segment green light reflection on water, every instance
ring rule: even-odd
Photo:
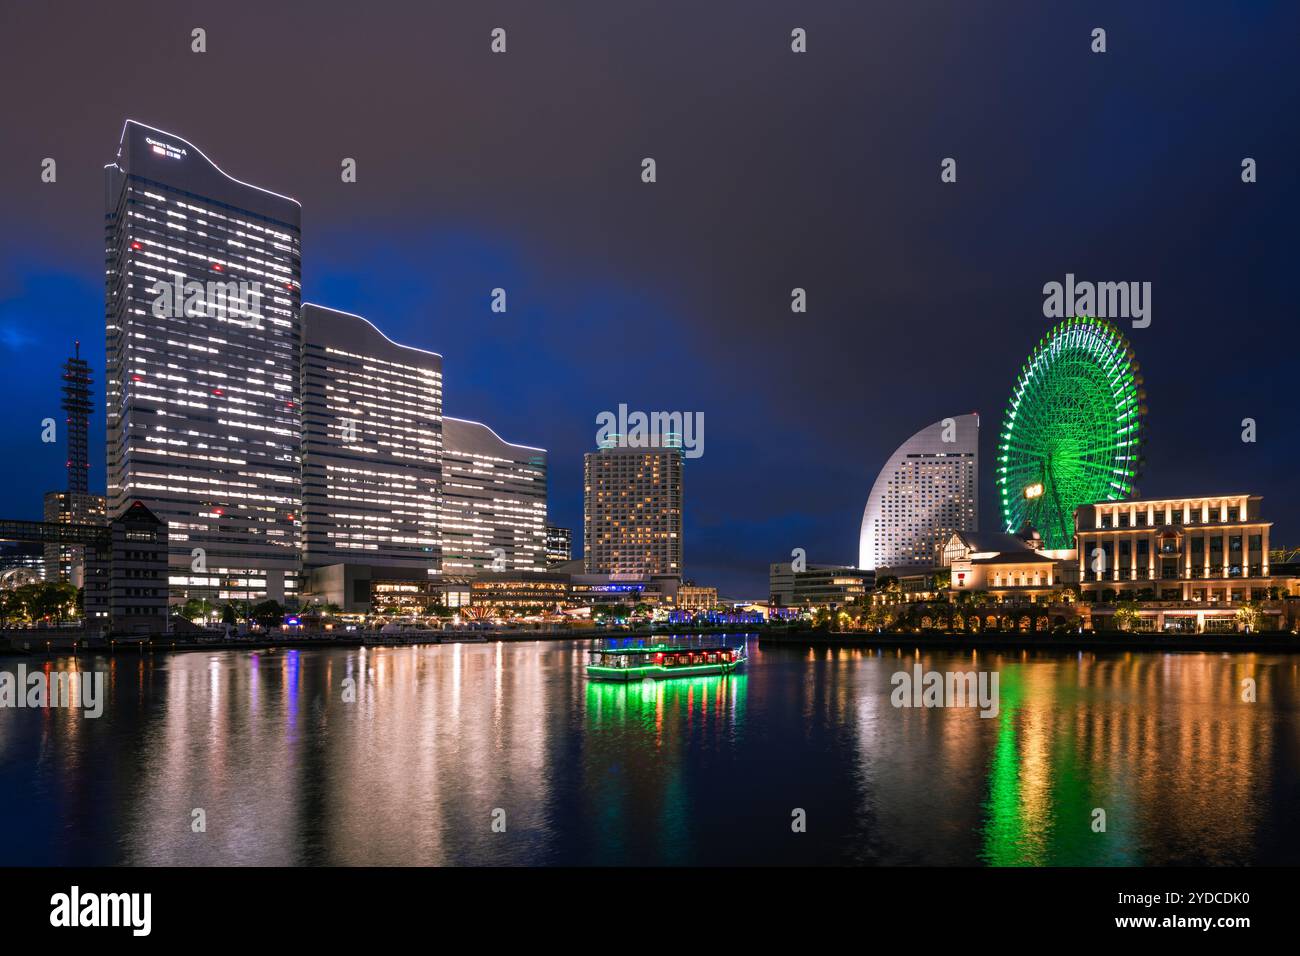
[[[689,790],[683,772],[682,752],[700,744],[699,737],[721,720],[733,728],[743,722],[748,679],[744,673],[626,682],[588,681],[585,700],[588,752],[587,776],[592,782],[601,830],[599,858],[619,861],[628,843],[646,834],[644,808],[647,803],[658,806],[655,845],[658,863],[667,864],[691,863],[692,827],[698,807]]]
[[[991,866],[1068,866],[1141,865],[1128,821],[1131,815],[1125,793],[1107,793],[1103,782],[1092,778],[1087,761],[1080,759],[1076,738],[1070,733],[1054,733],[1042,767],[1030,767],[1026,755],[1032,745],[1028,737],[1018,731],[1017,722],[1025,697],[1021,669],[1007,666],[1000,671],[1000,708],[996,743],[990,763],[981,858]],[[1093,812],[1097,807],[1106,811],[1105,832],[1093,830]],[[1059,699],[1058,705],[1069,706],[1069,700]]]

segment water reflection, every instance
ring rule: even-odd
[[[744,718],[747,678],[743,673],[627,683],[589,682],[586,686],[586,742],[583,767],[584,789],[590,794],[592,809],[603,820],[596,863],[621,863],[630,853],[643,863],[676,864],[692,862],[699,829],[717,826],[715,817],[727,814],[726,800],[706,792],[694,792],[687,770],[704,755],[720,753],[735,741],[738,723]]]
[[[737,674],[624,684],[585,681],[585,644],[569,642],[248,653],[234,652],[27,661],[29,668],[105,670],[108,699],[102,719],[86,720],[75,710],[0,709],[0,810],[24,824],[0,855],[0,863],[259,864],[593,864],[808,863],[1054,865],[1296,863],[1299,836],[1291,802],[1297,786],[1297,665],[1288,656],[1199,654],[950,654],[769,646],[750,640],[750,662]],[[992,670],[1000,674],[1000,712],[987,720],[974,708],[894,708],[890,677],[918,662],[927,670]],[[796,810],[807,816],[806,833],[790,827]],[[1247,679],[1255,682],[1255,702],[1242,699]],[[195,833],[196,809],[206,815],[206,830]],[[505,816],[505,832],[493,831],[494,812]]]

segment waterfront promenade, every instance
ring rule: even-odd
[[[941,648],[953,650],[1024,649],[1143,651],[1300,652],[1300,636],[1290,632],[1179,634],[1139,632],[1052,632],[986,631],[978,633],[937,631],[836,631],[810,625],[776,625],[652,628],[495,628],[395,631],[330,631],[259,633],[228,637],[214,631],[113,638],[89,637],[79,630],[37,630],[0,632],[0,653],[39,656],[72,651],[126,653],[232,649],[257,650],[344,647],[428,645],[469,643],[661,638],[686,634],[745,633],[767,643],[818,647]]]
[[[905,632],[832,631],[812,628],[798,631],[760,633],[760,639],[777,643],[794,643],[806,645],[896,648],[995,649],[1031,649],[1137,651],[1300,652],[1300,636],[1289,632],[1247,633],[1165,634],[1137,632],[1036,632],[996,631],[976,633],[933,631]]]

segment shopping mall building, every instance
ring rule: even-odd
[[[1121,602],[1137,601],[1141,619],[1138,630],[1204,632],[1239,630],[1238,610],[1247,605],[1257,606],[1262,614],[1257,630],[1277,630],[1289,627],[1286,597],[1297,593],[1298,578],[1273,574],[1269,561],[1271,522],[1262,519],[1259,495],[1237,494],[1204,497],[1106,502],[1082,506],[1075,511],[1075,541],[1082,603],[1091,613],[1093,627],[1106,628]]]

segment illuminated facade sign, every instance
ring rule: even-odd
[[[145,141],[151,148],[155,154],[171,159],[181,159],[187,155],[185,148],[156,140],[150,137],[146,137]]]

